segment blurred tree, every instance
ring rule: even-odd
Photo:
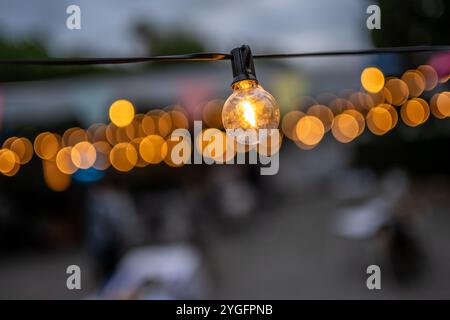
[[[88,66],[60,66],[56,67],[40,66],[16,65],[0,65],[0,82],[37,80],[62,77],[93,73],[104,72],[108,70],[106,67]],[[0,38],[0,59],[44,59],[49,58],[48,52],[47,50],[41,41],[35,39],[18,41],[13,42]]]
[[[374,43],[377,47],[396,46],[421,45],[448,45],[450,37],[448,33],[448,29],[450,18],[450,2],[441,0],[411,0],[407,1],[389,0],[379,0],[379,4],[381,11],[381,30],[372,30],[371,35]]]
[[[145,22],[141,22],[135,25],[134,31],[147,48],[149,55],[170,55],[204,51],[204,45],[197,37],[180,29],[176,29],[171,31],[166,31],[162,32]]]

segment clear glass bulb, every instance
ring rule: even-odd
[[[260,86],[257,81],[251,80],[243,80],[232,85],[233,92],[229,97],[224,104],[222,112],[222,119],[225,129],[241,129],[245,130],[252,129],[256,132],[257,137],[262,137],[265,134],[259,135],[260,129],[278,129],[280,118],[280,113],[279,106],[274,97]],[[260,138],[255,142],[262,142]],[[271,130],[265,130],[270,133]]]

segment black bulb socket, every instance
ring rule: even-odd
[[[234,48],[231,52],[231,59],[233,76],[233,80],[232,85],[240,81],[247,80],[252,80],[257,81],[253,59],[252,53],[250,47],[247,45],[243,45],[240,47]]]

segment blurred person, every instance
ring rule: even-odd
[[[421,209],[410,205],[414,200],[410,198],[410,181],[408,175],[400,169],[394,169],[387,173],[378,183],[378,193],[373,197],[368,199],[361,204],[346,206],[339,210],[333,222],[333,228],[335,233],[343,237],[360,240],[367,240],[374,243],[375,250],[380,249],[380,255],[377,259],[386,264],[387,268],[399,284],[405,284],[412,281],[417,280],[417,276],[421,275],[426,265],[426,255],[417,235],[414,231],[414,215]]]
[[[133,198],[128,191],[116,187],[111,183],[106,181],[101,184],[94,186],[88,190],[86,204],[86,209],[87,213],[86,224],[87,235],[86,236],[88,248],[97,260],[102,274],[109,274],[113,269],[124,251],[128,248],[138,243],[142,240],[143,233]]]

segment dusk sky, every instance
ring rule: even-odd
[[[0,2],[0,36],[15,39],[37,35],[47,40],[52,55],[61,56],[76,52],[82,52],[88,55],[110,56],[137,55],[145,54],[145,50],[132,33],[132,26],[139,21],[146,21],[162,29],[181,28],[185,31],[198,35],[205,43],[208,50],[215,51],[229,51],[231,47],[247,43],[256,51],[273,50],[283,52],[346,49],[354,49],[371,47],[368,31],[365,26],[367,4],[363,1],[349,0],[340,1],[338,6],[331,0],[238,1],[216,1],[180,0],[162,1],[155,5],[150,1],[89,1],[85,0],[59,1],[44,0],[36,2],[21,0],[7,0]],[[66,9],[69,4],[76,4],[81,7],[82,21],[82,29],[75,31],[67,30],[65,24],[67,16]]]

